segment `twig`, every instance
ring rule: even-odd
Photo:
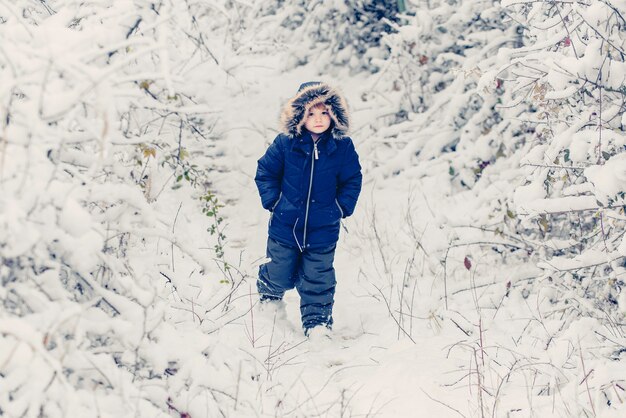
[[[455,325],[458,328],[467,336],[469,337],[470,335],[470,333],[461,327],[454,319],[450,318],[449,318]]]
[[[395,322],[405,335],[415,344],[416,344],[416,342],[409,333],[407,333],[405,329],[402,327],[400,323],[393,314],[391,308],[387,299],[384,295],[381,289],[374,284],[372,282],[372,284],[378,291],[383,298],[388,309],[390,315]]]
[[[477,389],[477,395],[481,414],[481,418],[484,418],[484,410],[482,390],[483,387],[481,379],[481,373],[478,362],[477,353],[475,349],[473,352],[474,356],[474,360],[476,365]]]
[[[252,346],[254,349],[255,341],[255,333],[254,318],[254,314],[253,309],[254,305],[252,299],[252,294],[251,283],[249,286],[250,291],[249,293],[250,301],[250,305],[251,325],[251,340]]]
[[[444,272],[444,293],[445,307],[447,311],[448,309],[448,300],[447,279],[447,258],[451,247],[449,245],[446,251],[446,254],[442,263],[443,264]]]
[[[420,389],[427,397],[433,401],[438,403],[454,411],[464,418],[467,418],[466,415],[465,415],[455,408],[445,403],[434,398],[427,393],[424,389],[420,388]]]
[[[562,23],[567,33],[572,49],[577,60],[579,59],[579,57],[575,47],[574,44],[571,34],[562,14],[557,4],[555,2],[555,7],[558,13]]]
[[[266,364],[267,378],[267,380],[271,380],[271,374],[270,372],[272,368],[271,365],[271,355],[272,351],[271,351],[275,328],[276,322],[277,311],[275,311],[274,314],[272,326],[269,343],[268,348],[268,353],[265,364]]]
[[[626,345],[622,344],[611,339],[600,333],[596,331],[594,331],[594,333],[613,343],[616,345],[623,347],[621,348],[626,348]]]
[[[592,410],[594,416],[596,416],[595,408],[592,399],[589,386],[588,381],[587,379],[588,375],[586,371],[585,366],[582,349],[581,347],[580,340],[578,342],[579,346],[579,350],[582,368],[583,370],[583,374],[586,376],[580,384],[585,383],[588,396],[589,400]],[[593,370],[593,369],[588,373],[590,374]]]
[[[172,234],[174,237],[175,232],[175,228],[178,216],[180,211],[182,207],[182,200],[176,213],[174,221],[172,227]],[[171,254],[172,268],[172,272],[175,272],[174,252],[174,243],[171,243]]]
[[[525,163],[520,165],[522,167],[529,166],[533,167],[548,168],[560,169],[571,170],[584,170],[588,167],[567,166],[553,165],[547,164],[529,163]]]
[[[406,287],[407,276],[408,277],[410,273],[410,268],[409,263],[412,263],[412,259],[411,261],[407,261],[407,265],[406,265],[400,292],[399,315],[399,322],[402,323],[404,318],[403,319],[404,297],[404,291]],[[397,336],[397,340],[401,339],[400,338],[400,328],[398,328]]]
[[[498,404],[499,396],[501,390],[505,381],[509,381],[508,380],[516,365],[519,361],[519,359],[516,359],[512,365],[511,365],[507,374],[502,378],[501,379],[499,384],[496,390],[492,412],[492,418],[496,418],[497,404]]]
[[[126,39],[128,39],[137,28],[142,21],[142,17],[139,17],[134,24],[129,30],[126,35]]]
[[[387,262],[382,246],[382,242],[376,226],[376,214],[374,209],[372,212],[372,222],[371,220],[372,229],[374,233],[376,240],[378,249],[383,263],[385,275],[389,273],[389,269],[387,263]]]
[[[326,380],[315,394],[311,394],[305,384],[305,388],[310,397],[302,401],[291,410],[286,412],[284,416],[289,416],[297,410],[308,402],[311,401],[321,393],[335,376],[340,372],[352,368],[369,366],[371,365],[354,365],[350,366],[346,366],[338,369],[333,372]],[[304,384],[304,382],[300,376],[298,380]]]

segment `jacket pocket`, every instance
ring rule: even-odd
[[[273,213],[275,209],[278,205],[282,198],[282,190],[279,195],[279,197],[272,207],[270,211]]]
[[[337,199],[335,199],[336,206],[337,206],[340,212],[340,219],[344,218],[344,213]]]
[[[274,216],[275,210],[282,198],[282,191],[281,191],[278,199],[272,207],[270,211],[271,213],[269,221],[269,226],[271,226],[272,220]]]
[[[307,229],[312,228],[312,229],[323,228],[338,225],[341,219],[341,213],[336,204],[331,202],[324,206],[311,207],[309,214],[307,225]]]
[[[290,201],[288,197],[283,194],[281,194],[278,201],[273,208],[272,215],[272,222],[278,221],[280,224],[293,225],[298,215],[298,208],[293,205]]]

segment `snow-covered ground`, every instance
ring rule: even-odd
[[[531,248],[557,253],[583,235],[582,227],[567,240],[553,237],[543,242],[506,225],[522,223],[511,204],[516,186],[530,184],[515,196],[526,210],[563,209],[563,202],[544,198],[543,183],[571,181],[541,170],[520,167],[525,161],[555,164],[570,139],[567,157],[582,165],[594,151],[586,131],[561,133],[560,139],[523,156],[537,137],[529,130],[523,146],[514,140],[495,150],[486,121],[499,96],[489,93],[488,77],[480,78],[486,105],[472,95],[483,63],[496,75],[494,57],[473,56],[465,78],[443,68],[461,57],[441,52],[437,42],[417,60],[399,46],[401,57],[376,74],[330,65],[327,50],[311,58],[305,46],[274,43],[271,31],[287,31],[271,13],[252,25],[231,1],[227,7],[199,2],[164,2],[157,12],[150,1],[101,6],[95,2],[43,2],[36,7],[0,4],[0,47],[0,229],[4,236],[0,244],[0,416],[14,417],[272,417],[433,417],[621,417],[626,415],[626,382],[624,322],[625,291],[611,312],[595,301],[612,297],[620,282],[619,251],[589,251],[577,258],[537,265],[538,255],[518,256]],[[259,265],[264,262],[269,214],[262,208],[253,179],[257,161],[277,133],[279,110],[303,81],[322,80],[340,87],[352,108],[352,135],[363,167],[364,185],[355,214],[344,222],[336,256],[337,284],[332,339],[306,339],[300,328],[298,293],[288,292],[283,309],[259,308],[254,284]],[[495,32],[494,46],[508,45],[496,7],[481,18],[496,22],[494,31],[475,34],[466,23],[483,4],[464,1],[454,17],[452,2],[443,3],[398,32],[408,39],[435,31],[433,24],[450,15],[444,43],[456,45],[455,29],[475,40]],[[424,90],[433,106],[427,112],[397,116],[402,86],[382,86],[402,62],[414,71],[415,95]],[[621,190],[620,154],[586,171],[608,200]],[[557,271],[599,261],[614,268],[604,289],[593,275],[565,279]],[[624,216],[607,211],[606,226],[616,248]],[[624,132],[605,129],[603,148],[619,154]],[[594,204],[590,184],[571,185],[569,193]],[[467,127],[458,143],[454,142],[453,118]],[[197,202],[212,190],[222,207]],[[586,17],[606,18],[607,8],[595,7]],[[437,96],[426,88],[439,83],[450,88]],[[241,5],[253,17],[263,2]],[[318,16],[324,20],[326,8],[317,7],[310,24]],[[303,9],[296,1],[278,12]],[[441,153],[453,141],[460,152]],[[430,74],[422,66],[439,57]],[[539,228],[548,231],[548,219],[543,217]],[[221,245],[211,227],[224,234]],[[571,47],[570,37],[558,47]]]
[[[592,399],[602,416],[619,416],[626,411],[620,403],[620,389],[616,387],[611,408],[599,396],[599,386],[618,381],[624,369],[605,363],[593,364],[593,358],[602,351],[602,337],[593,332],[603,327],[594,320],[582,318],[566,324],[549,311],[549,290],[529,298],[527,284],[539,274],[537,267],[520,265],[480,266],[480,252],[476,252],[475,265],[467,270],[463,259],[447,260],[447,284],[438,258],[449,243],[438,225],[462,218],[466,203],[449,197],[449,189],[435,181],[407,176],[385,178],[373,170],[368,153],[362,151],[360,156],[364,169],[364,187],[354,216],[345,221],[335,261],[338,278],[332,341],[306,340],[300,328],[298,293],[291,291],[285,298],[286,316],[279,310],[259,311],[254,286],[257,268],[264,258],[268,213],[261,208],[253,178],[257,160],[274,137],[280,107],[304,81],[321,79],[340,86],[352,104],[356,150],[369,150],[378,138],[358,135],[371,112],[359,99],[369,82],[364,76],[333,78],[320,76],[313,65],[285,73],[263,62],[264,71],[238,72],[239,80],[251,80],[245,95],[224,91],[224,123],[227,133],[220,145],[224,155],[220,162],[225,168],[215,181],[221,197],[230,202],[224,210],[229,257],[240,260],[246,280],[231,307],[237,319],[217,331],[212,362],[224,361],[232,366],[230,373],[236,373],[239,397],[224,402],[225,415],[326,416],[581,416],[592,409],[588,395],[594,394]],[[246,385],[250,397],[243,395]],[[580,381],[589,380],[589,388]]]
[[[439,319],[420,316],[434,306],[420,307],[420,302],[431,300],[433,277],[412,275],[407,280],[407,293],[414,292],[415,311],[410,312],[415,318],[404,318],[402,334],[390,316],[384,298],[391,298],[391,309],[396,309],[397,289],[389,289],[394,275],[401,274],[412,249],[402,251],[400,243],[407,238],[395,236],[401,231],[411,182],[391,183],[391,189],[365,173],[364,186],[355,215],[344,222],[335,264],[338,282],[334,313],[335,323],[332,341],[306,339],[302,333],[299,314],[299,299],[294,289],[285,298],[286,316],[274,310],[258,311],[256,294],[241,298],[234,309],[248,314],[219,330],[219,344],[228,347],[225,351],[240,356],[246,375],[261,376],[257,396],[262,415],[329,416],[383,416],[440,415],[448,409],[427,396],[437,398],[441,390],[436,384],[446,370],[455,370],[455,356],[446,359],[445,346],[454,342],[449,336],[437,338],[441,333]],[[268,214],[261,206],[253,179],[258,159],[274,136],[280,107],[297,89],[301,82],[321,79],[315,70],[304,67],[287,74],[274,70],[256,71],[249,75],[259,81],[244,95],[233,94],[224,107],[224,122],[228,124],[228,135],[223,141],[225,170],[216,184],[222,198],[233,200],[223,212],[228,221],[226,229],[230,251],[241,251],[242,268],[249,276],[244,289],[254,288],[257,265],[264,259]],[[368,80],[346,78],[342,80],[324,80],[338,85],[351,97],[358,97],[358,86]],[[419,210],[414,212],[416,227],[421,231],[429,214]],[[357,148],[372,138],[353,137]],[[353,112],[355,131],[359,130],[359,113]],[[374,215],[378,224],[376,233],[371,226]],[[361,155],[362,165],[367,166],[368,155]],[[382,263],[380,251],[389,259]]]

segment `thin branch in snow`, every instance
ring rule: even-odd
[[[462,413],[457,409],[439,400],[434,398],[423,389],[421,387],[420,389],[427,397],[433,401],[438,403],[455,412],[462,417],[467,418],[467,416]]]
[[[592,409],[593,415],[596,416],[596,413],[594,403],[591,394],[588,381],[587,382],[587,378],[592,371],[593,373],[593,369],[589,371],[589,373],[586,372],[586,370],[580,340],[578,342],[579,347],[579,351],[582,368],[582,369],[584,376],[583,381],[580,382],[580,384],[585,383],[586,387],[586,391],[588,395],[590,405]]]
[[[402,326],[400,322],[395,316],[392,311],[389,303],[387,299],[380,288],[374,284],[372,282],[372,286],[374,286],[377,290],[385,302],[386,305],[389,313],[392,318],[400,330],[415,344],[416,344],[416,342],[411,336]]]

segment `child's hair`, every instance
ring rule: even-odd
[[[310,110],[317,108],[322,108],[328,110],[328,106],[325,104],[321,102],[319,103],[318,103],[313,106],[312,106]]]

